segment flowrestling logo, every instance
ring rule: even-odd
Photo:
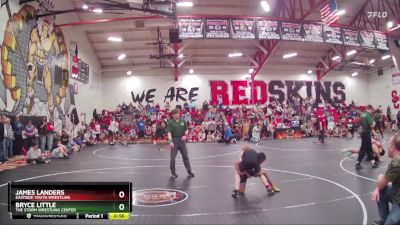
[[[151,207],[155,207],[172,205],[180,203],[184,201],[188,198],[188,194],[184,192],[178,190],[168,189],[147,189],[143,190],[139,190],[133,191],[132,196],[133,204],[134,206]]]
[[[368,18],[372,19],[377,18],[381,18],[383,19],[387,18],[388,14],[387,12],[369,11],[371,12],[367,12]]]

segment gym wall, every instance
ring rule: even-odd
[[[11,11],[17,21],[18,39],[21,47],[25,62],[21,63],[18,53],[14,35],[10,25],[7,25],[8,18],[8,14],[5,6],[0,9],[0,32],[1,58],[0,71],[2,71],[0,82],[0,112],[5,112],[11,114],[22,113],[26,115],[43,116],[49,117],[54,107],[54,117],[61,119],[64,114],[68,114],[72,109],[76,107],[78,111],[78,116],[82,113],[91,114],[93,108],[98,107],[102,105],[101,92],[101,67],[91,46],[85,34],[81,31],[67,27],[60,28],[56,27],[49,33],[55,36],[60,51],[56,52],[54,46],[48,53],[49,57],[45,59],[45,64],[49,66],[51,76],[51,80],[45,80],[46,76],[42,77],[36,73],[36,77],[32,80],[32,84],[31,89],[27,83],[31,82],[27,77],[27,72],[23,65],[29,65],[28,50],[29,42],[32,38],[31,34],[33,29],[38,30],[40,22],[32,17],[34,10],[39,7],[34,3],[31,5],[25,5],[23,9],[19,6],[18,1],[9,1]],[[69,49],[71,40],[78,44],[78,57],[83,61],[89,65],[89,83],[86,84],[76,80],[70,79],[70,68]],[[76,21],[76,15],[72,14],[63,15],[57,16],[55,24],[66,23]],[[73,8],[72,2],[67,1],[57,1],[57,9]],[[28,96],[28,92],[33,88],[34,92],[34,96]],[[52,99],[53,104],[49,103],[49,99]],[[38,69],[37,65],[33,65]]]
[[[185,103],[178,96],[178,102],[176,98],[177,92],[177,88],[184,88],[185,90],[181,89],[181,94],[184,99],[188,99],[190,92],[193,88],[198,88],[196,100],[196,105],[200,107],[204,100],[209,100],[212,98],[210,81],[222,81],[226,83],[228,87],[227,93],[229,100],[229,104],[234,104],[234,98],[233,87],[231,81],[242,81],[246,82],[246,75],[217,75],[219,76],[197,74],[193,75],[181,75],[176,83],[171,74],[154,76],[135,74],[131,76],[125,76],[122,71],[118,77],[118,73],[103,73],[103,101],[105,109],[114,109],[117,104],[125,102],[126,103],[132,101],[132,92],[135,99],[140,99],[144,91],[143,103],[146,103],[146,95],[149,90],[154,89],[149,94],[155,96],[152,98],[147,98],[157,103],[164,104],[164,101],[169,101],[173,106]],[[356,104],[369,104],[369,98],[367,90],[368,86],[368,75],[362,74],[358,77],[351,77],[348,73],[340,72],[332,72],[321,81],[322,85],[326,82],[331,82],[330,89],[330,94],[332,99],[337,96],[333,89],[334,84],[339,84],[344,86],[345,102],[350,104],[353,99]],[[258,74],[255,80],[266,83],[267,98],[273,96],[280,97],[272,93],[269,86],[272,81],[281,81],[284,86],[274,88],[283,93],[285,99],[287,98],[288,88],[287,81],[311,81],[311,94],[314,99],[316,96],[316,76],[305,74],[280,74],[275,72],[275,74]],[[307,87],[304,83],[298,93],[303,97],[307,97]],[[165,98],[166,95],[171,96],[171,87],[174,87],[175,97],[172,102],[170,97]],[[246,96],[250,100],[250,88],[240,88],[245,90]],[[258,91],[259,99],[261,98],[261,90],[259,87]],[[110,91],[114,88],[121,91],[115,92]],[[365,90],[365,94],[362,94],[361,90]],[[246,97],[239,97],[242,99]],[[250,86],[249,82],[246,83]]]

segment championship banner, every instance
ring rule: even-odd
[[[302,35],[301,34],[301,24],[299,23],[286,22],[282,22],[281,25],[281,32],[282,40],[298,41],[302,41],[303,39]]]
[[[263,39],[271,39],[280,40],[281,38],[280,34],[281,28],[280,30],[280,25],[279,21],[261,20],[257,20],[257,27],[258,35],[258,39],[262,40]]]
[[[78,47],[76,42],[72,41],[70,43],[69,52],[70,56],[70,60],[71,70],[70,68],[71,74],[71,78],[77,79],[78,78],[79,70],[79,66],[78,51]]]
[[[256,24],[254,19],[232,19],[231,22],[231,26],[232,38],[235,39],[255,39],[255,30]]]
[[[223,39],[260,40],[276,40],[305,41],[319,43],[342,44],[350,46],[356,46],[371,49],[376,48],[382,50],[389,50],[389,42],[386,34],[378,31],[370,31],[336,27],[325,26],[310,23],[306,24],[283,21],[275,21],[261,18],[253,19],[248,18],[240,19],[233,18],[231,19],[205,18],[179,18],[179,37],[182,39]]]
[[[303,24],[303,28],[304,40],[306,41],[322,43],[323,41],[323,34],[322,27],[321,25],[311,24]]]
[[[388,39],[386,35],[385,34],[378,31],[374,31],[375,39],[376,48],[378,49],[385,50],[389,50]]]
[[[360,46],[359,37],[359,35],[358,30],[353,29],[343,28],[342,30],[343,34],[343,38],[344,42],[345,45],[354,46]]]
[[[205,19],[205,36],[206,38],[215,39],[229,39],[230,37],[230,20],[228,19]]]
[[[77,80],[78,80],[87,84],[88,82],[89,84],[89,65],[83,61],[79,59],[79,75]]]
[[[337,27],[333,27],[325,26],[323,28],[324,38],[326,43],[339,44],[343,44],[343,39],[342,35],[341,28]]]
[[[374,32],[370,31],[360,31],[360,37],[359,39],[362,47],[371,48],[375,48],[375,43]]]
[[[179,19],[179,35],[180,39],[191,39],[204,38],[203,31],[204,31],[203,27],[204,27],[203,19],[191,18],[181,18],[183,19]]]
[[[393,68],[392,71],[392,81],[393,85],[395,85],[400,84],[400,70],[396,68]]]

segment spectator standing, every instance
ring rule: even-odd
[[[22,145],[23,141],[22,137],[22,133],[24,129],[24,125],[20,119],[20,115],[16,115],[15,122],[14,120],[13,127],[15,139],[13,144],[14,152],[13,150],[14,155],[21,155]]]
[[[4,126],[3,121],[0,121],[0,164],[1,164],[5,163],[8,159],[6,153],[6,151],[4,149],[4,140],[5,136],[4,135],[5,131],[5,127]]]
[[[12,158],[14,157],[13,152],[13,142],[15,138],[14,139],[14,134],[11,123],[10,122],[10,118],[6,117],[4,117],[4,143],[3,141],[4,149],[4,153],[7,158],[8,155],[8,158]]]
[[[93,118],[96,122],[97,121],[99,120],[99,116],[96,109],[94,109],[93,114]]]
[[[196,108],[195,101],[194,100],[190,100],[189,106],[189,110],[190,112],[194,112],[194,111]]]
[[[39,141],[40,145],[40,149],[43,153],[46,149],[46,145],[47,133],[47,122],[45,117],[44,116],[38,126]]]
[[[51,151],[53,146],[54,139],[55,133],[55,128],[53,122],[53,121],[51,118],[47,124],[47,149]]]
[[[391,109],[389,105],[387,108],[387,115],[386,113],[388,121],[390,124],[392,120],[391,113]]]
[[[27,125],[25,127],[24,132],[26,139],[26,149],[28,149],[31,145],[32,147],[32,142],[36,137],[36,129],[34,125],[33,125],[31,120],[29,120]]]
[[[136,126],[138,130],[138,137],[140,138],[144,138],[145,132],[145,124],[142,118],[140,118],[140,119],[136,121]]]
[[[400,109],[397,114],[397,126],[400,127]]]

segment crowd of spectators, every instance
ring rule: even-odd
[[[189,130],[188,142],[224,142],[229,143],[244,140],[256,143],[261,140],[275,138],[279,139],[288,138],[314,137],[318,135],[319,126],[326,126],[326,136],[337,137],[353,137],[359,126],[359,114],[366,108],[353,104],[347,105],[343,104],[321,103],[316,103],[314,99],[308,98],[302,99],[298,95],[282,103],[276,100],[264,105],[257,104],[250,107],[245,105],[237,106],[225,106],[221,104],[211,105],[208,101],[204,101],[201,107],[197,107],[193,102],[186,102],[180,106],[182,119],[186,122]],[[124,144],[135,143],[155,143],[166,142],[166,124],[170,117],[169,113],[171,106],[167,101],[163,106],[155,103],[141,104],[121,104],[113,111],[102,110],[101,112],[93,110],[93,118],[89,125],[83,131],[92,143],[120,143]],[[375,128],[382,133],[384,129],[392,129],[397,131],[397,123],[392,118],[389,106],[385,115],[380,105],[374,113],[373,117],[376,123]],[[322,124],[320,123],[322,116],[326,122]]]
[[[27,162],[32,164],[41,163],[49,163],[51,158],[59,158],[68,159],[71,154],[75,151],[79,151],[81,147],[91,144],[87,143],[78,136],[74,137],[67,129],[62,129],[56,130],[52,120],[48,120],[44,117],[40,121],[35,124],[30,119],[26,124],[22,122],[18,114],[12,122],[10,117],[3,115],[0,118],[0,164],[3,164],[11,160],[17,156],[24,155]]]
[[[325,126],[326,136],[337,137],[353,137],[359,126],[359,116],[364,107],[351,104],[316,103],[314,99],[308,98],[302,99],[297,95],[284,102],[273,100],[264,105],[256,104],[250,107],[246,105],[236,106],[224,106],[220,103],[213,105],[206,101],[198,108],[193,102],[186,102],[180,106],[182,119],[186,122],[189,131],[188,142],[213,142],[234,143],[240,140],[244,140],[256,143],[262,140],[275,138],[279,139],[288,138],[314,137],[318,135],[319,126]],[[24,124],[18,116],[12,121],[6,116],[0,117],[0,149],[0,162],[4,163],[16,155],[26,155],[27,161],[31,163],[44,163],[49,162],[51,158],[67,158],[75,151],[79,151],[82,147],[100,144],[116,144],[153,143],[157,144],[167,142],[166,124],[170,117],[171,106],[167,101],[163,106],[154,103],[142,104],[120,104],[113,111],[103,110],[99,112],[94,108],[93,117],[88,124],[80,123],[72,130],[55,128],[51,119],[44,119],[34,125],[31,120]],[[374,113],[375,128],[383,135],[384,128],[397,131],[400,118],[400,114],[397,115],[398,120],[392,120],[392,116],[389,106],[385,115],[380,105]]]

